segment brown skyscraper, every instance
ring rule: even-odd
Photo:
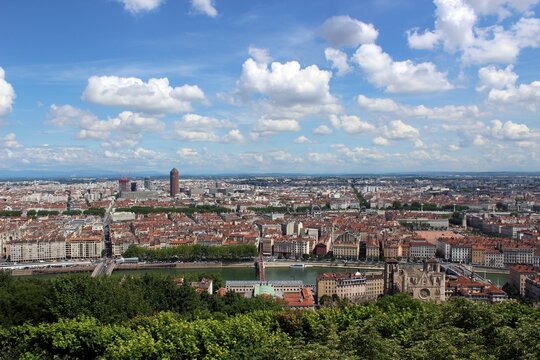
[[[170,172],[170,195],[171,197],[175,197],[179,192],[179,171],[175,168],[173,168]]]

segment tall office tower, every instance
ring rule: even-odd
[[[132,192],[136,192],[137,190],[137,182],[131,182],[131,190]]]
[[[122,192],[129,192],[130,190],[130,180],[127,178],[120,178],[119,181],[119,191]]]
[[[179,171],[175,168],[173,168],[170,172],[170,195],[171,197],[175,197],[179,192]]]
[[[144,179],[144,188],[147,190],[154,190],[153,187],[152,180],[151,182],[150,178],[146,177]]]

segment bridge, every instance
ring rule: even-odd
[[[450,275],[454,274],[455,275],[459,275],[464,276],[469,278],[473,277],[477,281],[485,283],[491,283],[491,281],[481,276],[476,272],[475,272],[470,269],[465,265],[456,263],[444,263],[446,264],[441,264],[441,268],[445,269]]]
[[[108,259],[99,263],[94,269],[90,277],[106,276],[110,276],[114,270],[116,264],[112,261]]]

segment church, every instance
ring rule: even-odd
[[[397,260],[393,259],[388,259],[385,264],[384,281],[384,286],[385,294],[394,294],[398,292],[404,292],[410,294],[413,298],[423,300],[429,300],[437,302],[445,301],[445,273],[441,272],[439,262],[435,259],[425,260],[422,267],[410,266],[401,266]]]

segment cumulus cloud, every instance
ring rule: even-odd
[[[529,84],[521,84],[517,87],[512,85],[504,89],[491,89],[488,96],[488,101],[495,103],[506,104],[514,106],[522,106],[531,111],[537,111],[540,107],[540,81],[534,81]]]
[[[390,144],[389,140],[381,136],[376,136],[378,137],[373,138],[373,143],[374,145],[383,146],[389,146]]]
[[[540,46],[540,19],[526,17],[522,17],[515,23],[506,28],[498,23],[484,27],[478,26],[480,16],[497,13],[503,18],[512,11],[525,12],[538,0],[509,1],[497,0],[435,0],[436,9],[434,30],[426,30],[422,32],[417,29],[409,30],[408,35],[409,47],[417,49],[432,49],[441,43],[445,50],[452,53],[458,51],[462,52],[462,62],[479,64],[488,63],[514,63],[522,48]]]
[[[374,125],[366,121],[362,121],[358,116],[350,115],[346,115],[338,116],[334,115],[329,118],[334,127],[338,128],[342,128],[346,133],[351,134],[358,134],[370,132],[374,131],[376,129]]]
[[[467,0],[467,3],[474,9],[477,14],[483,15],[487,15],[494,14],[499,15],[499,18],[503,18],[509,15],[510,12],[516,12],[520,13],[527,12],[531,7],[539,2],[539,0]]]
[[[330,93],[329,82],[333,74],[329,71],[320,70],[315,64],[304,68],[296,61],[292,61],[284,63],[276,62],[269,64],[249,58],[244,62],[241,76],[237,84],[237,94],[245,103],[255,97],[263,117],[272,118],[280,118],[284,117],[298,119],[311,114],[326,113],[337,113],[342,109],[337,101]]]
[[[232,143],[241,143],[245,141],[243,134],[237,129],[233,129],[228,132],[223,138],[223,142]]]
[[[418,130],[412,126],[407,124],[400,120],[395,120],[390,122],[390,124],[383,126],[382,129],[383,134],[386,138],[391,139],[399,140],[406,139],[414,139],[418,138],[420,134]]]
[[[211,17],[216,17],[218,14],[217,9],[216,9],[212,0],[191,0],[191,5],[193,10],[199,13],[204,14]]]
[[[359,47],[353,56],[353,60],[360,66],[365,73],[369,82],[380,88],[384,88],[386,92],[395,93],[406,93],[440,91],[452,89],[453,85],[448,82],[446,73],[439,72],[434,64],[430,62],[415,63],[411,60],[399,61],[394,61],[387,53],[383,52],[381,47],[375,44],[364,44]]]
[[[326,125],[321,125],[319,126],[313,130],[313,134],[318,135],[328,135],[332,134],[332,129],[331,129]]]
[[[335,16],[326,20],[322,27],[322,35],[332,46],[337,48],[345,46],[351,47],[355,47],[361,44],[374,43],[378,36],[378,32],[372,24],[367,24],[361,21],[354,19],[349,16]]]
[[[3,143],[3,147],[7,149],[14,149],[22,147],[22,145],[17,141],[15,133],[12,132],[7,134],[3,137],[0,137],[0,139]]]
[[[193,157],[198,155],[198,153],[195,149],[191,148],[180,148],[177,152],[180,156],[185,157]]]
[[[126,10],[133,14],[136,14],[144,12],[148,12],[157,9],[165,0],[119,0],[124,6],[125,10]]]
[[[479,70],[479,83],[477,87],[477,91],[485,91],[489,90],[488,97],[488,101],[497,104],[516,106],[527,109],[530,111],[536,111],[540,106],[540,81],[534,81],[529,84],[523,84],[515,85],[519,75],[513,72],[513,67],[510,65],[503,69],[499,69],[494,66],[487,66]]]
[[[482,91],[494,89],[503,89],[515,84],[518,78],[517,74],[513,72],[513,66],[509,65],[504,69],[499,69],[492,65],[482,68],[478,70],[479,83],[476,88],[477,91]]]
[[[197,85],[185,85],[178,87],[171,87],[167,78],[152,78],[145,82],[139,78],[131,77],[105,76],[93,76],[88,79],[87,86],[82,96],[83,100],[102,105],[117,106],[139,111],[158,113],[169,113],[186,112],[192,110],[192,102],[199,101],[207,101],[204,93]]]
[[[423,105],[419,105],[415,106],[398,103],[391,99],[385,98],[369,98],[363,95],[359,95],[357,99],[359,105],[369,111],[395,114],[400,117],[411,117],[451,121],[452,120],[466,120],[472,118],[476,118],[483,115],[477,105],[471,105],[467,106],[461,105],[448,105],[440,107],[427,107]]]
[[[0,118],[6,115],[11,112],[13,103],[16,97],[16,95],[12,85],[5,80],[5,72],[1,66],[0,69]]]
[[[315,64],[302,69],[300,65],[297,61],[292,61],[285,63],[273,62],[270,67],[263,63],[258,63],[254,60],[250,58],[243,65],[243,69],[239,84],[240,88],[248,94],[257,93],[269,97],[271,100],[281,104],[291,104],[295,103],[306,104],[310,104],[318,102],[333,102],[334,100],[329,91],[329,82],[332,75],[329,71],[320,70]]]
[[[104,146],[114,146],[106,140],[114,139],[113,143],[117,142],[130,147],[135,146],[142,137],[143,133],[158,132],[162,131],[166,124],[154,117],[128,111],[121,112],[118,116],[104,120],[100,119],[95,115],[88,111],[76,108],[70,105],[57,105],[53,104],[50,108],[47,122],[57,127],[64,128],[75,127],[79,130],[75,136],[79,139],[89,139],[105,141]]]
[[[296,144],[307,144],[311,143],[311,139],[310,141],[306,136],[302,135],[298,137],[292,141]]]
[[[241,142],[244,140],[243,136],[239,130],[235,129],[235,125],[230,121],[226,119],[220,119],[191,113],[183,116],[182,121],[174,121],[174,136],[182,140],[189,141],[225,142]],[[222,131],[222,129],[232,129],[222,135],[217,134],[216,131]]]
[[[499,120],[493,120],[491,123],[491,134],[494,138],[513,141],[530,139],[534,135],[527,125],[523,124],[514,123],[510,121],[503,122]]]
[[[80,119],[79,127],[81,128],[77,135],[78,139],[86,139],[103,140],[109,138],[112,133],[122,136],[136,135],[142,135],[142,133],[163,131],[165,124],[156,118],[145,116],[141,114],[128,111],[123,111],[116,117],[103,120],[95,118],[87,117]]]
[[[347,58],[347,54],[338,49],[330,48],[325,48],[325,54],[326,60],[331,62],[332,68],[337,70],[337,75],[342,76],[350,72],[351,70],[350,66],[349,66]]]
[[[249,56],[254,59],[257,63],[264,64],[268,64],[272,59],[269,53],[268,49],[254,47],[250,46],[248,50]]]
[[[272,135],[277,133],[286,132],[295,132],[301,129],[299,122],[297,120],[289,119],[259,119],[254,125],[252,129],[252,133],[256,139],[259,135],[263,136]]]

